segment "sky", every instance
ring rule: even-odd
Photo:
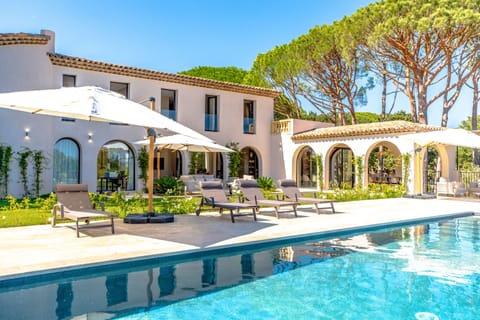
[[[315,25],[330,24],[375,1],[371,0],[226,0],[122,0],[85,0],[81,1],[59,0],[3,0],[0,6],[0,33],[20,32],[39,33],[43,29],[55,31],[57,53],[105,62],[172,73],[183,71],[199,66],[227,67],[234,66],[246,70],[250,69],[258,54],[266,52],[278,45],[285,44],[306,33]],[[380,113],[379,94],[375,90],[369,94],[369,104],[357,110]],[[466,119],[466,115],[454,111],[450,113],[449,127],[455,127],[459,121]],[[439,121],[431,117],[431,124],[440,125]]]

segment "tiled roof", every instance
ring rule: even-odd
[[[17,33],[0,33],[0,46],[17,45],[22,45],[26,44],[31,45],[44,45],[48,43],[50,36],[41,34]]]
[[[405,121],[387,121],[385,122],[371,123],[323,128],[313,130],[297,134],[292,136],[292,140],[299,142],[300,141],[307,141],[323,139],[327,139],[349,137],[367,136],[376,135],[384,135],[403,134],[421,132],[442,130],[445,129],[437,126],[426,125]]]
[[[195,77],[184,75],[175,74],[144,69],[114,64],[102,62],[76,57],[53,53],[47,53],[53,65],[100,72],[140,78],[181,84],[186,85],[216,89],[228,91],[269,97],[274,98],[281,94],[275,90],[232,83]]]

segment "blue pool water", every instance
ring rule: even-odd
[[[52,279],[47,282],[0,288],[0,319],[67,319],[76,317],[100,319],[185,319],[193,317],[197,319],[432,319],[480,319],[480,216],[381,231],[329,240],[314,241],[273,248],[207,257],[198,260],[172,264],[162,263],[145,267],[103,271],[91,276],[80,275],[66,279]]]

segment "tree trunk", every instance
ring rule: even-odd
[[[387,78],[385,74],[383,72],[382,75],[382,85],[383,83],[381,102],[381,114],[380,119],[382,122],[386,120],[386,105],[387,87]]]
[[[428,124],[428,118],[427,114],[428,108],[427,99],[426,88],[422,85],[424,84],[419,84],[417,89],[418,91],[418,102],[417,100],[418,105],[417,110],[418,108],[418,116],[417,114],[418,119],[418,123],[423,124]]]

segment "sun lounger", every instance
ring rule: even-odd
[[[102,211],[96,210],[90,199],[88,191],[88,186],[85,184],[56,184],[55,191],[57,198],[57,204],[53,206],[52,228],[56,225],[57,216],[59,213],[61,218],[66,218],[75,221],[76,227],[77,237],[79,237],[79,229],[82,228],[105,227],[111,227],[112,234],[114,234],[114,219],[115,215],[110,213],[104,212],[103,203],[102,206]],[[110,224],[98,223],[90,224],[90,219],[96,219],[98,218],[105,218],[110,220]],[[85,225],[79,225],[80,221],[85,221]]]
[[[256,180],[252,179],[242,179],[238,181],[239,183],[239,187],[243,194],[243,195],[248,202],[253,204],[257,206],[257,212],[260,206],[264,206],[273,207],[275,210],[276,217],[279,218],[279,212],[280,208],[287,206],[291,208],[297,218],[297,213],[296,208],[298,203],[293,201],[289,201],[271,200],[266,199],[263,193]]]
[[[232,223],[235,223],[234,217],[248,215],[253,214],[254,221],[256,221],[256,206],[248,203],[238,202],[230,202],[227,198],[221,182],[200,182],[200,189],[202,193],[202,197],[201,202],[199,207],[196,211],[197,217],[200,213],[201,207],[205,204],[212,206],[214,208],[219,208],[220,214],[226,209],[230,211],[230,214]],[[252,210],[252,213],[241,213],[240,210],[245,209]],[[234,211],[236,212],[234,215]]]
[[[316,193],[314,193],[315,198],[303,197],[300,191],[297,186],[296,181],[291,179],[284,179],[279,181],[279,185],[284,194],[288,199],[296,201],[298,203],[309,203],[314,204],[317,214],[320,213],[319,209],[323,209],[327,208],[332,210],[332,213],[335,213],[334,204],[335,201],[330,199],[324,199],[316,198]],[[322,204],[329,204],[325,207],[318,207]]]

